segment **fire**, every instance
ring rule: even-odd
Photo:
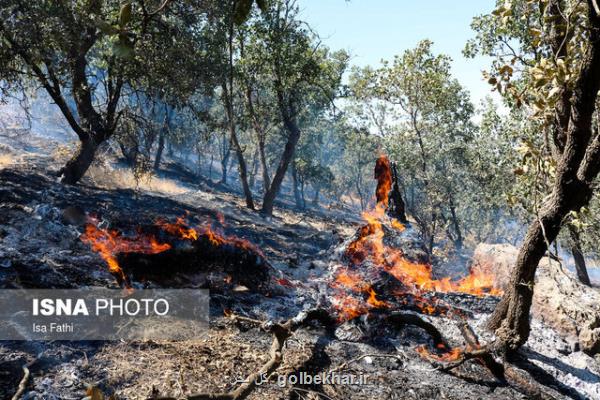
[[[121,253],[132,253],[155,254],[163,252],[172,248],[170,243],[161,243],[155,236],[138,232],[129,236],[125,236],[115,230],[103,229],[98,226],[98,221],[94,218],[88,218],[88,222],[85,227],[85,232],[80,238],[83,242],[90,245],[93,251],[97,252],[106,262],[110,272],[117,276],[121,282],[127,282],[126,276],[117,260],[117,255]],[[161,218],[155,221],[155,226],[164,232],[177,239],[192,242],[204,237],[214,246],[230,245],[234,247],[251,250],[264,257],[261,251],[248,241],[234,236],[227,236],[214,230],[209,223],[201,227],[193,228],[188,225],[183,217],[178,217],[174,223]],[[225,218],[218,214],[219,221],[223,224]]]
[[[425,346],[417,346],[416,350],[422,357],[431,359],[442,362],[450,362],[459,360],[463,354],[463,350],[459,347],[448,349],[444,344],[440,344],[436,347],[443,353],[437,354],[429,352]]]
[[[377,203],[388,204],[388,196],[392,186],[392,176],[390,164],[389,159],[383,154],[381,154],[376,162],[375,170],[374,174],[377,181],[377,186],[376,193]]]
[[[148,254],[154,254],[163,252],[171,248],[171,245],[164,243],[160,243],[152,236],[139,234],[134,237],[125,237],[115,230],[110,230],[99,228],[95,219],[90,218],[85,227],[85,233],[79,238],[85,243],[89,244],[94,251],[99,253],[107,264],[110,272],[120,277],[122,281],[126,281],[124,272],[119,265],[116,257],[118,253],[127,253],[134,252]]]
[[[362,303],[356,304],[356,299],[345,302],[343,298],[349,294],[339,291],[336,303],[340,315],[347,316],[360,315],[368,311],[369,307],[382,308],[388,305],[377,299],[375,291],[370,285],[368,275],[374,272],[363,269],[364,261],[370,261],[370,265],[374,265],[376,270],[382,270],[393,276],[407,287],[406,292],[394,294],[398,296],[410,294],[417,299],[422,299],[414,303],[425,313],[431,314],[439,310],[437,306],[423,299],[421,295],[427,292],[461,292],[479,296],[502,294],[501,290],[495,287],[493,274],[478,266],[471,269],[469,275],[456,282],[448,278],[434,279],[431,265],[412,261],[406,258],[401,250],[387,245],[384,241],[387,225],[402,232],[406,227],[398,221],[387,216],[386,211],[391,183],[390,161],[383,155],[376,160],[375,175],[377,182],[376,196],[377,200],[374,208],[364,212],[362,216],[366,223],[359,231],[358,238],[348,245],[346,255],[350,265],[339,270],[332,286],[338,289],[342,288],[354,293],[368,295]],[[350,311],[348,307],[357,307]]]
[[[196,230],[192,228],[188,228],[185,223],[183,217],[178,217],[175,223],[170,223],[167,221],[160,219],[155,223],[165,231],[174,236],[179,237],[183,239],[196,240],[198,239],[198,234]]]

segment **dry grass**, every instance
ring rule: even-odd
[[[0,154],[0,169],[3,169],[14,164],[16,162],[15,157],[11,154]]]
[[[149,174],[145,174],[140,176],[136,176],[131,169],[114,167],[107,162],[99,161],[92,165],[86,174],[86,178],[92,181],[95,186],[107,189],[130,189],[157,192],[169,195],[176,195],[185,193],[189,190],[174,180],[162,178]]]

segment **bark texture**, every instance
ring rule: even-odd
[[[600,19],[590,1],[588,5],[589,32],[589,47],[582,66],[580,74],[575,83],[569,105],[569,113],[568,126],[565,131],[560,118],[554,133],[556,137],[555,141],[562,142],[564,137],[564,147],[557,149],[557,171],[551,195],[542,206],[538,215],[531,225],[519,252],[508,290],[487,325],[495,330],[499,345],[509,352],[517,349],[527,341],[530,331],[529,314],[532,302],[535,272],[541,259],[557,236],[565,218],[572,211],[576,211],[588,204],[593,192],[592,183],[600,169],[600,140],[598,134],[594,136],[592,130],[592,117],[600,84]]]

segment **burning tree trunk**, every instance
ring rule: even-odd
[[[556,175],[551,195],[543,205],[538,217],[531,225],[519,253],[513,272],[509,289],[496,309],[488,324],[490,328],[495,329],[497,337],[502,347],[509,351],[514,351],[526,342],[530,333],[529,314],[532,301],[534,277],[539,262],[557,236],[565,217],[572,211],[576,211],[589,203],[593,193],[593,182],[600,170],[600,135],[592,133],[592,119],[600,83],[600,17],[588,1],[589,41],[589,48],[582,65],[579,75],[573,85],[573,95],[559,111],[568,109],[571,115],[566,121],[558,120],[555,132],[558,149]],[[557,16],[555,23],[560,20]]]

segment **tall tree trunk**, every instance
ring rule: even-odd
[[[161,132],[159,135],[158,147],[157,150],[154,162],[154,166],[153,167],[155,171],[159,170],[161,160],[165,145],[165,141],[164,134],[161,130]]]
[[[305,189],[305,184],[303,180],[300,180],[300,189],[301,207],[302,209],[306,209]]]
[[[428,250],[429,255],[433,255],[433,250],[435,243],[435,237],[437,225],[437,220],[438,218],[436,213],[432,211],[431,216],[431,230],[428,238],[429,243]]]
[[[222,84],[223,96],[228,122],[231,142],[237,157],[239,166],[239,175],[247,207],[253,210],[255,209],[253,198],[248,181],[248,176],[247,165],[244,157],[243,150],[238,139],[236,131],[236,124],[233,106],[233,92],[234,74],[233,55],[234,23],[233,18],[230,18],[229,27],[228,43],[229,57],[229,67],[227,83],[224,80]]]
[[[89,168],[94,159],[98,146],[91,137],[80,142],[79,148],[75,154],[59,172],[59,176],[61,176],[61,182],[63,183],[72,185],[77,183],[83,176]]]
[[[289,165],[294,155],[296,146],[300,138],[301,132],[296,123],[287,111],[283,111],[282,115],[285,127],[288,132],[288,139],[286,143],[273,179],[269,188],[265,194],[263,199],[263,203],[261,213],[268,216],[272,215],[274,203],[276,197],[280,189],[281,184],[284,178]]]
[[[455,248],[459,251],[462,250],[463,244],[463,238],[458,218],[456,212],[456,208],[453,202],[452,196],[450,194],[449,199],[449,206],[451,214],[451,218],[454,230],[456,235],[456,239],[454,241]]]
[[[535,272],[540,261],[548,249],[548,244],[553,242],[557,237],[563,219],[571,209],[585,202],[582,198],[574,204],[566,204],[566,200],[554,195],[540,213],[539,219],[533,222],[529,229],[519,252],[515,266],[512,272],[509,288],[496,308],[488,323],[488,327],[496,330],[497,337],[509,351],[514,351],[527,341],[530,331],[529,312],[532,302]]]
[[[247,165],[244,157],[243,150],[238,140],[233,123],[230,123],[230,130],[232,143],[236,154],[239,166],[239,174],[242,187],[246,202],[246,206],[254,211],[255,208],[252,193],[248,181],[248,176]]]
[[[529,313],[532,300],[535,271],[548,246],[556,239],[565,216],[572,211],[577,211],[588,203],[593,193],[593,182],[600,171],[600,135],[592,132],[592,120],[600,84],[600,16],[596,15],[593,5],[588,1],[588,18],[590,22],[589,48],[583,61],[578,78],[573,85],[573,92],[569,104],[570,110],[567,127],[560,126],[554,134],[564,138],[564,147],[559,148],[555,179],[551,195],[541,208],[538,218],[532,223],[521,247],[512,273],[510,286],[488,323],[489,327],[496,330],[496,335],[502,347],[508,351],[514,351],[527,341],[530,332]]]
[[[357,192],[358,196],[359,194],[359,198],[361,209],[361,211],[364,211],[366,206],[362,189],[361,187],[362,185],[361,179],[359,174],[356,181],[355,181]]]
[[[263,194],[266,194],[270,187],[271,183],[269,174],[268,163],[266,157],[265,147],[265,143],[264,139],[258,141],[258,145],[261,165],[262,169],[263,189]]]
[[[258,149],[256,149],[252,159],[252,168],[250,174],[249,181],[249,185],[252,191],[254,189],[256,181],[256,177],[258,168]]]
[[[314,189],[315,191],[314,196],[312,200],[312,204],[314,207],[318,207],[319,205],[319,200],[321,187],[317,185]]]
[[[220,163],[221,163],[221,178],[220,183],[227,185],[228,175],[228,167],[230,155],[231,153],[230,148],[227,148],[222,155]]]
[[[296,166],[295,162],[292,162],[291,167],[292,182],[292,186],[295,203],[297,209],[302,209],[302,203],[298,186],[299,184]]]
[[[569,232],[571,241],[570,245],[572,254],[574,261],[577,276],[580,282],[585,285],[591,286],[591,282],[588,274],[585,259],[583,253],[581,249],[581,242],[580,238],[579,233],[575,227],[569,224],[568,227]]]
[[[164,107],[165,114],[164,118],[163,125],[159,134],[159,140],[157,152],[155,157],[154,166],[154,170],[158,172],[160,165],[165,145],[165,136],[169,133],[170,129],[171,121],[173,114],[173,109],[166,103]]]

